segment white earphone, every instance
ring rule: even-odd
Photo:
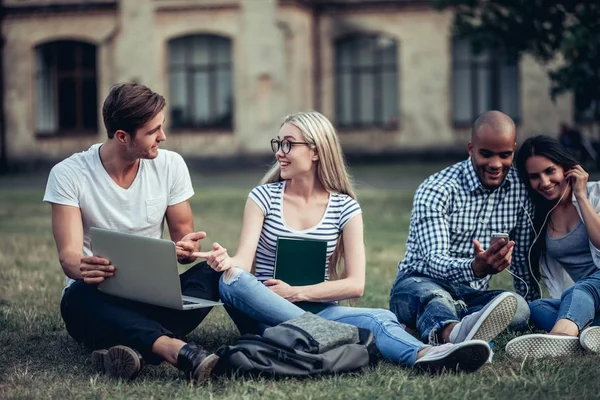
[[[528,254],[527,258],[529,270],[531,276],[536,283],[538,287],[540,295],[542,295],[542,290],[540,282],[536,279],[532,269],[531,260],[531,252],[533,247],[539,238],[548,219],[553,210],[558,206],[564,197],[566,193],[569,186],[567,185],[561,195],[559,199],[556,203],[547,213],[542,224],[539,232],[536,231],[533,223],[533,219],[527,210],[524,206],[520,198],[519,197],[519,202],[525,213],[530,223],[533,232],[535,236],[528,250]],[[507,267],[508,272],[512,275],[518,279],[523,282],[526,287],[526,293],[524,297],[526,297],[529,291],[529,288],[526,282],[521,278],[516,275]]]

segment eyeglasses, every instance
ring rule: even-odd
[[[271,142],[270,142],[273,153],[277,153],[281,147],[281,149],[284,154],[288,154],[291,150],[291,146],[301,144],[306,145],[310,145],[310,143],[308,142],[294,142],[287,139],[279,140],[275,139],[271,139]]]

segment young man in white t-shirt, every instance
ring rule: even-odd
[[[204,380],[216,361],[194,343],[185,343],[181,339],[198,325],[209,312],[210,308],[187,311],[178,311],[118,298],[98,292],[97,284],[114,276],[115,268],[108,260],[94,255],[91,249],[90,230],[92,226],[161,239],[165,218],[172,239],[176,244],[179,263],[190,263],[196,260],[192,253],[200,250],[200,242],[207,234],[195,231],[191,208],[188,200],[194,193],[186,163],[179,154],[166,150],[159,150],[160,143],[167,139],[164,130],[164,98],[143,85],[126,83],[114,86],[104,102],[103,116],[108,138],[104,143],[93,145],[86,151],[72,155],[53,168],[48,179],[44,200],[52,205],[52,226],[60,262],[67,279],[61,303],[61,313],[69,333],[75,340],[93,349],[92,360],[99,369],[115,377],[134,378],[140,370],[144,361],[158,363],[165,360],[181,369],[196,381]],[[219,274],[202,262],[180,276],[183,294],[217,301]]]

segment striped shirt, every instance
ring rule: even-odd
[[[346,194],[330,193],[327,208],[321,220],[314,226],[305,230],[296,230],[287,226],[282,212],[285,181],[255,187],[248,196],[259,206],[265,217],[256,252],[256,276],[259,281],[263,281],[273,278],[274,274],[275,258],[277,240],[278,236],[317,239],[327,241],[326,279],[328,279],[328,268],[329,260],[336,248],[338,239],[346,223],[356,215],[362,212],[358,202]]]
[[[413,270],[436,279],[469,285],[475,289],[487,290],[491,276],[479,279],[475,277],[471,265],[474,258],[473,239],[478,240],[484,250],[489,247],[491,232],[502,232],[509,233],[510,239],[515,241],[510,270],[525,282],[512,278],[516,292],[532,300],[539,297],[537,285],[533,284],[529,272],[528,251],[532,238],[530,219],[533,214],[533,205],[515,169],[511,168],[505,180],[496,190],[488,190],[482,186],[469,158],[431,176],[417,188],[414,200],[405,257],[398,265],[399,275],[404,272]]]

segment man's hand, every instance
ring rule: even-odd
[[[480,244],[477,240],[473,240],[475,258],[472,262],[472,268],[476,278],[483,278],[488,275],[493,275],[500,272],[509,266],[512,260],[512,253],[515,242],[511,241],[506,242],[505,239],[499,239],[492,244],[485,252],[482,248]]]
[[[87,284],[96,285],[108,278],[113,277],[115,273],[115,267],[111,265],[110,261],[104,258],[96,256],[87,256],[81,258],[79,267],[83,281]]]
[[[196,260],[198,257],[193,254],[195,252],[199,252],[201,248],[201,243],[199,242],[207,236],[205,232],[193,232],[184,236],[180,241],[176,242],[176,248],[178,261],[183,264],[190,263]]]
[[[207,264],[215,271],[225,271],[230,269],[233,265],[230,257],[227,252],[227,249],[222,247],[221,245],[215,242],[213,245],[213,250],[208,252],[194,252],[191,256],[198,258],[204,258],[207,260]]]

